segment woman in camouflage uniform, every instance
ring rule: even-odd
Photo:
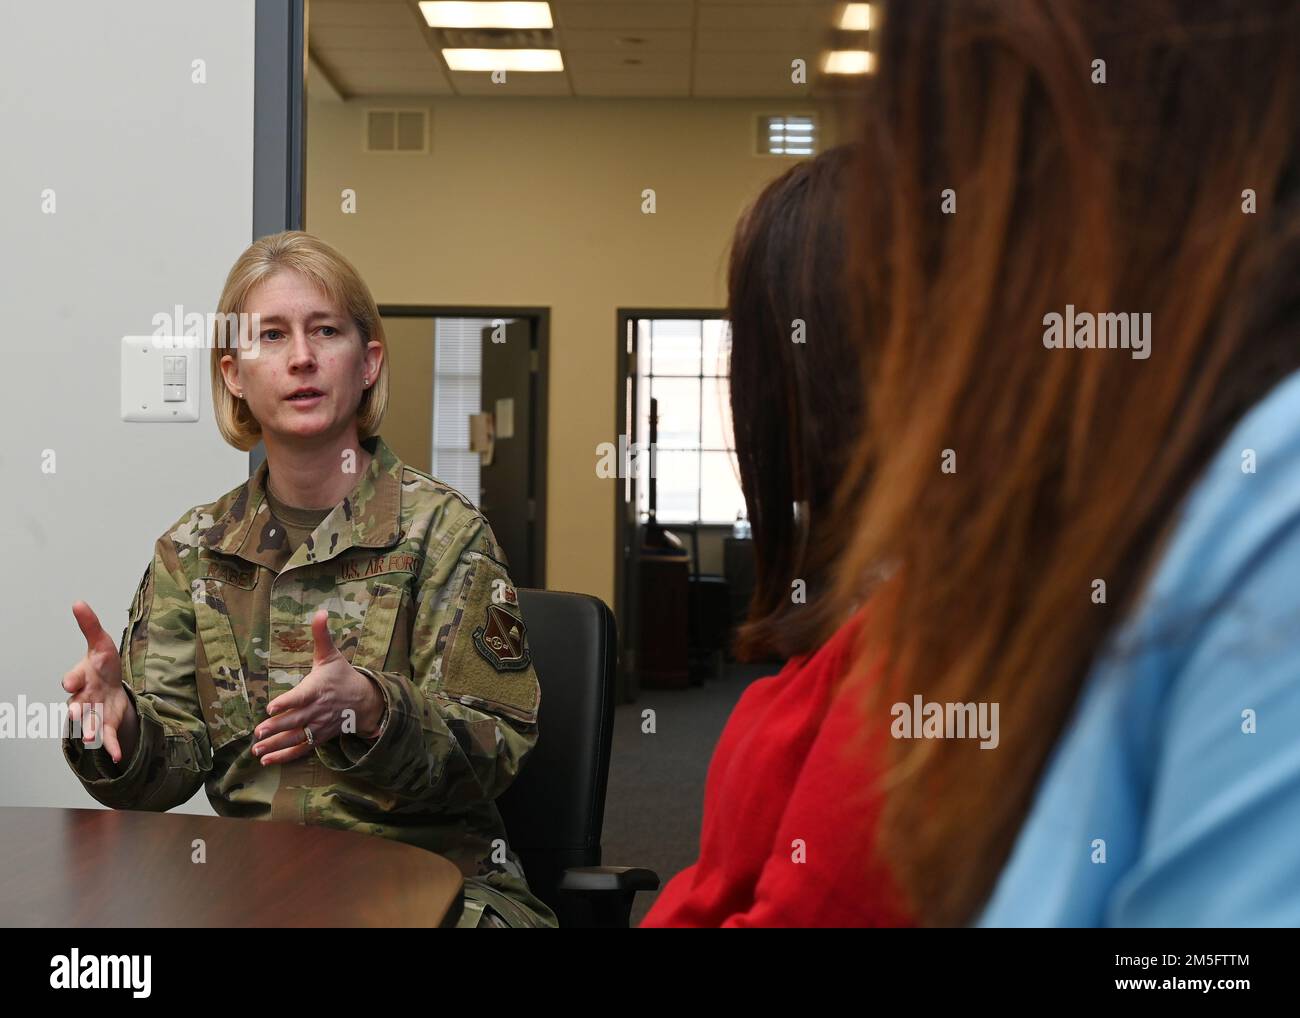
[[[536,740],[540,695],[517,598],[501,551],[485,518],[459,493],[398,459],[377,433],[386,407],[388,368],[382,323],[370,291],[347,260],[308,233],[284,232],[256,241],[235,263],[221,296],[211,358],[214,405],[222,436],[241,451],[263,441],[268,456],[248,481],[214,501],[188,510],[158,539],[129,611],[129,623],[116,647],[84,601],[72,608],[89,646],[86,656],[64,678],[72,718],[80,721],[82,704],[103,704],[103,718],[87,713],[83,737],[64,739],[65,757],[92,796],[109,807],[164,811],[187,801],[202,783],[218,815],[326,825],[389,837],[445,855],[460,867],[466,879],[461,926],[555,926],[555,916],[529,889],[493,800],[511,783]],[[261,316],[236,345],[215,334],[238,313]]]

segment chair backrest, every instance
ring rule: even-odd
[[[601,865],[600,843],[613,729],[617,642],[614,615],[603,601],[588,595],[519,588],[519,604],[541,692],[538,741],[515,781],[497,800],[512,848],[520,855],[531,891],[559,913],[557,885],[567,867]]]

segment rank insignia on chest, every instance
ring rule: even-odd
[[[530,665],[530,655],[526,649],[526,632],[524,622],[496,604],[488,604],[486,608],[485,624],[475,629],[472,635],[475,645],[482,656],[498,671],[521,670]]]

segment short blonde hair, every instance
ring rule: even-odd
[[[387,406],[389,373],[388,351],[382,321],[370,290],[350,262],[320,239],[303,231],[286,231],[259,238],[241,254],[227,276],[214,320],[210,366],[214,408],[217,424],[224,439],[239,450],[249,451],[260,441],[262,429],[245,402],[232,394],[224,382],[219,363],[226,352],[239,356],[238,343],[231,341],[229,326],[243,310],[249,291],[278,272],[292,269],[313,282],[350,315],[360,332],[363,346],[374,339],[383,345],[384,355],[376,382],[364,391],[357,412],[358,438],[362,440],[377,433]]]

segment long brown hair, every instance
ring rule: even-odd
[[[862,397],[856,352],[847,330],[843,287],[845,191],[852,178],[852,147],[843,144],[797,164],[769,183],[742,216],[734,234],[729,263],[728,319],[730,324],[729,373],[734,445],[753,538],[756,580],[746,623],[738,630],[734,646],[741,659],[769,655],[785,658],[811,651],[819,644],[818,613],[806,610],[828,594],[831,568],[838,549],[831,523],[831,505],[850,450],[844,436],[856,434],[860,423]]]
[[[991,752],[960,739],[892,739],[879,846],[922,924],[958,924],[977,916],[1024,820],[1044,765],[1103,641],[1131,605],[1177,506],[1235,420],[1300,361],[1300,205],[1296,141],[1300,8],[1293,0],[1206,3],[1163,0],[1055,0],[1051,3],[906,0],[886,7],[876,75],[867,85],[863,160],[849,245],[856,335],[867,355],[867,419],[839,507],[858,521],[839,573],[839,597],[861,596],[867,575],[886,567],[890,577],[876,588],[858,663],[884,669],[871,706],[878,719],[896,702],[999,703],[1001,743]],[[1048,349],[1044,317],[1069,305],[1090,313],[1152,313],[1149,359],[1126,349]],[[1106,583],[1105,604],[1093,603],[1098,578]]]

